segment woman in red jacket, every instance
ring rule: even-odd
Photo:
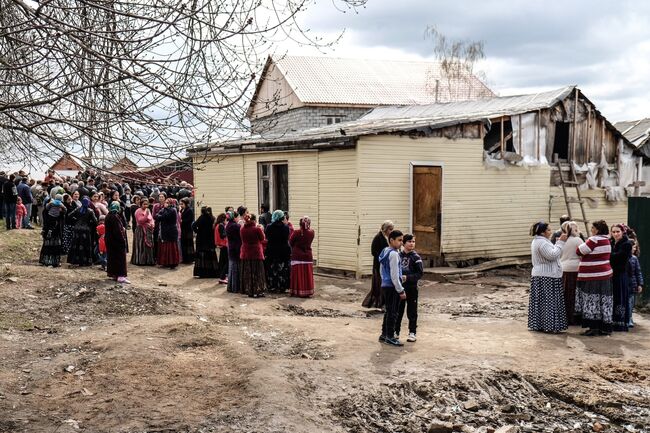
[[[315,233],[310,227],[311,221],[308,216],[304,216],[300,221],[300,229],[293,231],[290,238],[291,254],[290,296],[303,297],[308,297],[313,296],[314,292],[313,265],[313,258],[311,246],[314,239]]]
[[[263,243],[265,239],[264,233],[261,227],[257,225],[255,216],[247,213],[244,216],[244,224],[240,231],[240,235],[242,244],[240,249],[241,271],[241,281],[240,290],[242,294],[246,294],[250,297],[264,297],[266,289],[266,277],[264,263]]]

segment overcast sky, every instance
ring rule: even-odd
[[[336,0],[317,0],[316,4],[303,13],[300,21],[314,33],[332,37],[345,28],[342,40],[325,55],[342,57],[433,60],[433,42],[424,38],[425,29],[431,25],[450,38],[485,42],[486,59],[477,66],[486,76],[488,85],[499,95],[528,93],[577,84],[585,94],[610,121],[628,120],[650,117],[650,1],[561,0],[527,1],[465,0],[368,0],[366,7],[344,13],[336,9]],[[321,54],[312,48],[286,47],[290,54]]]

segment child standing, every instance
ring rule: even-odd
[[[399,230],[393,230],[389,236],[389,246],[384,248],[379,257],[381,277],[382,281],[381,286],[385,302],[385,312],[382,325],[382,332],[378,341],[395,346],[403,346],[399,339],[395,338],[395,329],[400,301],[406,299],[406,294],[402,284],[402,271],[400,263],[400,259],[399,250],[402,245],[403,235]]]
[[[97,233],[98,237],[98,255],[100,263],[102,270],[106,271],[107,261],[106,253],[105,234],[105,216],[101,215],[99,218],[98,224],[96,228]]]
[[[27,214],[26,206],[23,204],[22,199],[21,197],[17,197],[16,200],[16,229],[21,229],[22,225],[23,219]]]
[[[399,338],[401,323],[406,309],[409,332],[407,342],[416,342],[417,314],[418,290],[418,281],[423,277],[423,263],[421,258],[415,250],[415,236],[411,234],[405,234],[403,237],[403,249],[400,254],[403,286],[406,294],[406,300],[401,300],[399,306],[397,321],[395,327],[396,338]]]
[[[628,327],[634,327],[634,323],[632,317],[632,313],[636,298],[636,294],[640,294],[642,292],[644,283],[640,265],[638,258],[639,252],[638,241],[632,239],[632,254],[628,262],[628,271],[629,293],[629,320]]]

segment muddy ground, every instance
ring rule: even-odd
[[[316,297],[307,301],[274,295],[254,300],[227,292],[213,280],[193,280],[191,266],[175,270],[129,267],[132,285],[118,286],[97,269],[45,268],[37,266],[39,239],[37,231],[0,232],[0,432],[406,432],[561,432],[565,431],[650,432],[650,320],[637,313],[634,331],[602,338],[582,337],[577,327],[557,336],[526,331],[528,269],[513,268],[490,272],[471,280],[452,282],[424,282],[421,293],[418,341],[397,349],[377,343],[382,314],[359,307],[370,281],[317,277]]]

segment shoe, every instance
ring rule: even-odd
[[[125,284],[131,284],[131,282],[125,277],[119,277],[117,280],[118,283]]]
[[[600,330],[598,331],[599,335],[603,336],[607,336],[611,335],[611,332],[609,332]]]
[[[400,340],[399,339],[400,335],[399,334],[397,331],[394,335],[394,339]]]
[[[227,284],[227,279],[219,279],[218,283],[221,284]]]
[[[417,338],[415,333],[409,333],[408,337],[407,338],[407,342],[416,342]]]
[[[381,342],[386,342],[386,336],[384,335],[380,335],[378,341]]]
[[[593,329],[588,329],[588,330],[581,333],[581,335],[586,336],[594,336],[598,335],[598,331]]]
[[[396,346],[404,346],[404,344],[397,339],[393,338],[386,338],[385,341],[386,344]]]

